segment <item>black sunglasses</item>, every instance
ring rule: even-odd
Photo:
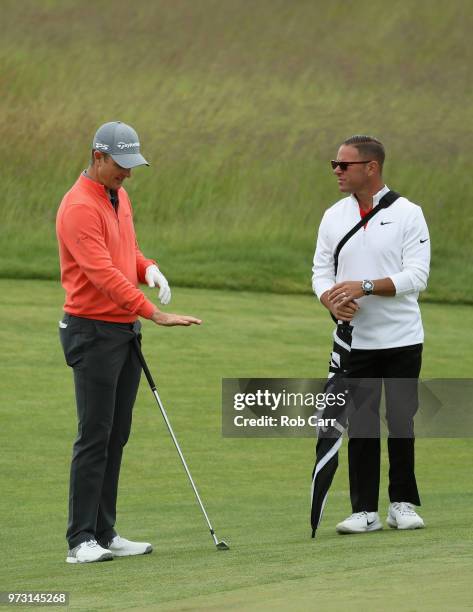
[[[337,167],[340,167],[340,170],[345,171],[347,170],[349,165],[358,164],[362,164],[371,163],[369,162],[373,160],[357,161],[343,161],[331,160],[331,166],[334,171]]]

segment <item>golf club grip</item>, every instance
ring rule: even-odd
[[[133,344],[136,352],[144,372],[149,384],[152,389],[157,389],[153,379],[145,360],[141,351],[140,343],[135,335],[133,342]]]

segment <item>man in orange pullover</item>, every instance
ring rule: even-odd
[[[139,316],[149,319],[159,325],[168,326],[200,324],[200,320],[193,317],[161,312],[138,287],[139,282],[158,287],[161,304],[168,304],[172,295],[167,281],[153,260],[145,258],[137,244],[134,228],[131,203],[122,185],[134,167],[149,164],[141,154],[138,136],[130,126],[120,122],[110,122],[101,126],[94,137],[91,163],[64,197],[58,211],[56,224],[61,270],[61,281],[66,293],[63,319],[59,322],[61,340],[67,364],[73,368],[78,420],[78,434],[74,444],[71,466],[67,539],[69,546],[67,562],[74,563],[110,560],[115,556],[146,554],[153,550],[149,543],[133,542],[119,536],[115,530],[117,491],[122,452],[130,433],[133,407],[141,374],[141,366],[131,344],[135,336],[141,339]]]

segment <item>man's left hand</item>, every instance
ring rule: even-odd
[[[171,291],[168,282],[164,276],[156,265],[151,265],[146,268],[145,279],[149,287],[159,286],[159,292],[158,296],[161,304],[166,305],[171,301]]]
[[[341,305],[346,304],[359,298],[364,295],[361,285],[361,281],[344,281],[336,284],[328,291],[328,299],[332,304],[340,306]]]

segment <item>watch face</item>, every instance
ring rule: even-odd
[[[372,281],[366,280],[364,280],[362,285],[363,291],[367,292],[371,292],[372,291],[374,287],[374,283]]]

